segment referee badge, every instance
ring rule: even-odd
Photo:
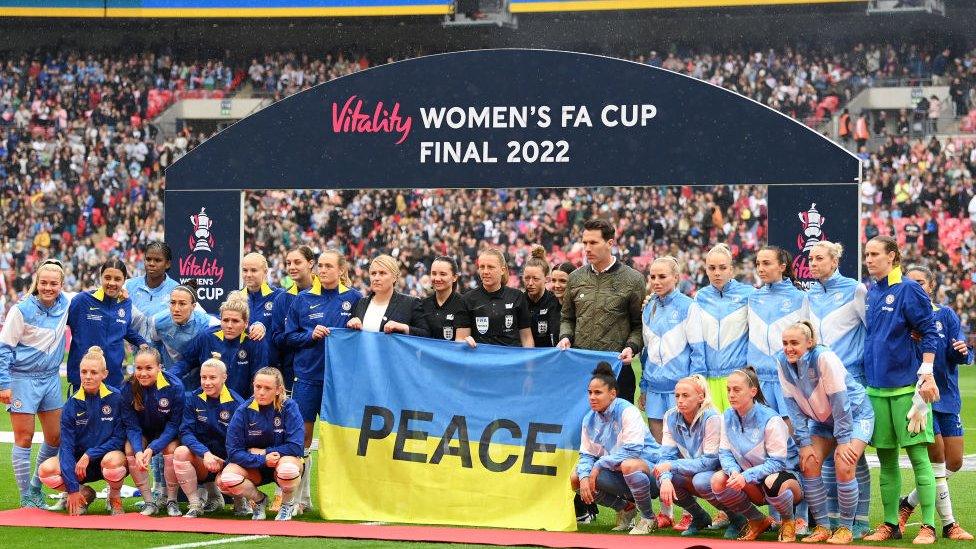
[[[476,317],[476,327],[479,333],[483,334],[487,333],[489,325],[489,318],[485,316]]]
[[[505,329],[509,329],[513,326],[514,322],[514,316],[512,315],[506,315],[505,318]]]
[[[548,322],[546,321],[539,321],[538,324],[538,333],[540,334],[544,334],[548,333]]]
[[[454,327],[452,326],[444,326],[443,329],[443,336],[445,340],[453,340],[454,338]]]

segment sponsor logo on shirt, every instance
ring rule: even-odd
[[[313,304],[315,305],[310,305],[309,308],[311,310],[316,308],[320,306],[322,304]]]
[[[514,322],[514,315],[506,315],[505,318],[505,329],[509,329],[513,326]]]
[[[309,320],[312,320],[325,317],[324,316],[324,312],[320,312],[318,313],[314,313],[308,316]]]

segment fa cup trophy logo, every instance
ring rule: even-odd
[[[189,240],[189,245],[194,252],[199,251],[204,251],[211,252],[215,242],[210,230],[213,222],[206,212],[203,206],[197,215],[191,215],[189,219],[194,229],[193,233]]]
[[[803,233],[797,236],[797,247],[802,250],[803,255],[809,253],[812,249],[824,236],[822,227],[827,220],[816,210],[816,203],[812,203],[809,211],[797,213],[803,225]]]

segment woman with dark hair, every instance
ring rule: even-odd
[[[123,380],[123,362],[125,355],[124,340],[138,347],[149,344],[133,326],[133,310],[132,301],[124,296],[124,284],[128,274],[126,266],[120,260],[113,258],[103,263],[100,269],[100,287],[93,291],[79,293],[72,299],[69,307],[67,324],[73,333],[67,357],[67,376],[73,393],[79,386],[79,365],[86,350],[93,346],[99,346],[104,354],[109,373],[106,382],[109,386],[121,387]]]
[[[640,518],[630,530],[630,534],[646,534],[656,529],[656,521],[650,500],[658,496],[658,486],[651,473],[659,457],[660,447],[651,434],[639,410],[628,401],[617,397],[617,381],[609,363],[601,362],[593,372],[588,388],[590,410],[583,419],[579,462],[571,475],[571,488],[579,493],[583,502],[588,505],[595,503],[615,509],[618,513],[616,531],[627,530],[639,511]]]
[[[971,541],[974,537],[956,521],[953,512],[947,477],[961,469],[964,449],[963,440],[964,431],[961,416],[961,397],[958,379],[958,366],[972,363],[973,355],[966,343],[965,333],[961,329],[959,318],[951,308],[933,303],[933,307],[940,344],[936,348],[933,374],[941,398],[932,405],[933,425],[935,442],[928,446],[928,453],[933,469],[936,487],[936,509],[942,520],[943,537],[947,539]],[[931,270],[924,266],[914,265],[907,268],[907,277],[915,281],[930,295],[934,295],[937,288],[935,277]],[[904,529],[905,524],[919,503],[918,491],[916,490],[900,500],[899,511],[899,528]]]
[[[719,452],[720,470],[713,474],[711,488],[718,501],[734,516],[743,515],[748,521],[738,540],[753,541],[773,526],[774,521],[760,512],[755,505],[767,504],[778,512],[782,519],[779,534],[779,541],[791,542],[796,540],[796,525],[794,519],[794,506],[802,497],[802,491],[798,478],[798,452],[787,426],[778,412],[768,407],[755,370],[750,367],[733,371],[727,379],[729,407],[723,415],[723,426]]]
[[[175,280],[168,276],[167,271],[171,266],[172,252],[168,244],[161,241],[150,241],[143,250],[144,276],[131,278],[126,281],[124,286],[132,303],[135,318],[134,327],[146,340],[150,339],[148,321],[156,315],[166,310],[169,303],[170,293],[178,284]]]
[[[576,268],[572,263],[566,262],[562,262],[552,270],[551,275],[552,292],[561,305],[569,280],[569,276]]]
[[[169,308],[151,317],[148,324],[149,328],[147,338],[161,353],[163,360],[163,368],[168,370],[184,359],[184,354],[196,336],[210,328],[220,323],[197,305],[195,289],[191,281],[186,285],[179,285],[173,288],[169,296]]]
[[[453,257],[439,256],[432,261],[429,273],[432,288],[434,292],[421,300],[421,309],[423,317],[423,322],[428,331],[431,338],[451,341],[455,339],[457,324],[457,317],[463,306],[460,296],[457,291],[458,277],[458,266]]]
[[[173,453],[179,443],[179,427],[183,416],[184,398],[183,385],[176,377],[163,371],[159,351],[149,346],[138,349],[134,358],[135,370],[129,381],[122,390],[122,411],[126,432],[125,452],[129,473],[141,493],[145,503],[141,511],[142,515],[151,516],[161,510],[149,489],[148,475],[153,456],[162,454],[164,462],[164,474],[166,493],[166,508],[168,516],[181,516],[177,502],[178,482],[173,466]]]
[[[935,479],[927,448],[934,440],[930,403],[939,399],[939,390],[933,376],[935,354],[940,342],[930,298],[917,282],[902,275],[900,251],[896,239],[879,235],[865,245],[864,266],[876,282],[868,291],[866,302],[866,327],[864,365],[867,392],[875,412],[874,432],[871,443],[876,449],[880,467],[880,489],[885,521],[864,541],[886,541],[903,537],[898,522],[901,475],[898,457],[898,448],[905,448],[913,469],[922,515],[922,526],[912,543],[930,544],[935,542]],[[913,341],[913,331],[920,341]]]
[[[776,246],[765,246],[756,255],[756,267],[762,286],[748,298],[749,314],[749,341],[746,359],[748,364],[755,368],[763,391],[769,400],[768,405],[788,421],[788,414],[781,393],[778,389],[778,369],[775,354],[782,349],[782,331],[787,326],[808,318],[809,307],[806,294],[795,286],[793,281],[792,258],[788,252]]]
[[[270,328],[271,334],[271,343],[274,350],[268,357],[277,361],[275,365],[281,370],[285,383],[287,391],[291,391],[294,378],[294,362],[295,350],[287,345],[285,339],[285,322],[289,311],[299,292],[307,290],[312,287],[313,283],[317,278],[313,273],[316,257],[314,253],[308,246],[303,245],[292,249],[285,256],[285,266],[288,276],[293,280],[293,284],[286,290],[278,294],[274,301]]]

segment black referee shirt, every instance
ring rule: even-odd
[[[438,305],[436,294],[432,294],[421,301],[422,314],[430,333],[429,338],[442,339],[451,341],[455,340],[458,314],[464,308],[460,294],[453,291],[443,305]]]
[[[525,294],[529,311],[530,323],[535,347],[554,347],[557,341],[559,329],[561,305],[553,293],[546,289],[538,302],[534,302]]]
[[[470,328],[472,336],[476,342],[507,346],[521,346],[519,330],[531,327],[526,297],[521,291],[504,286],[492,293],[487,292],[480,286],[463,294],[462,298],[463,308],[456,316],[457,328]]]

